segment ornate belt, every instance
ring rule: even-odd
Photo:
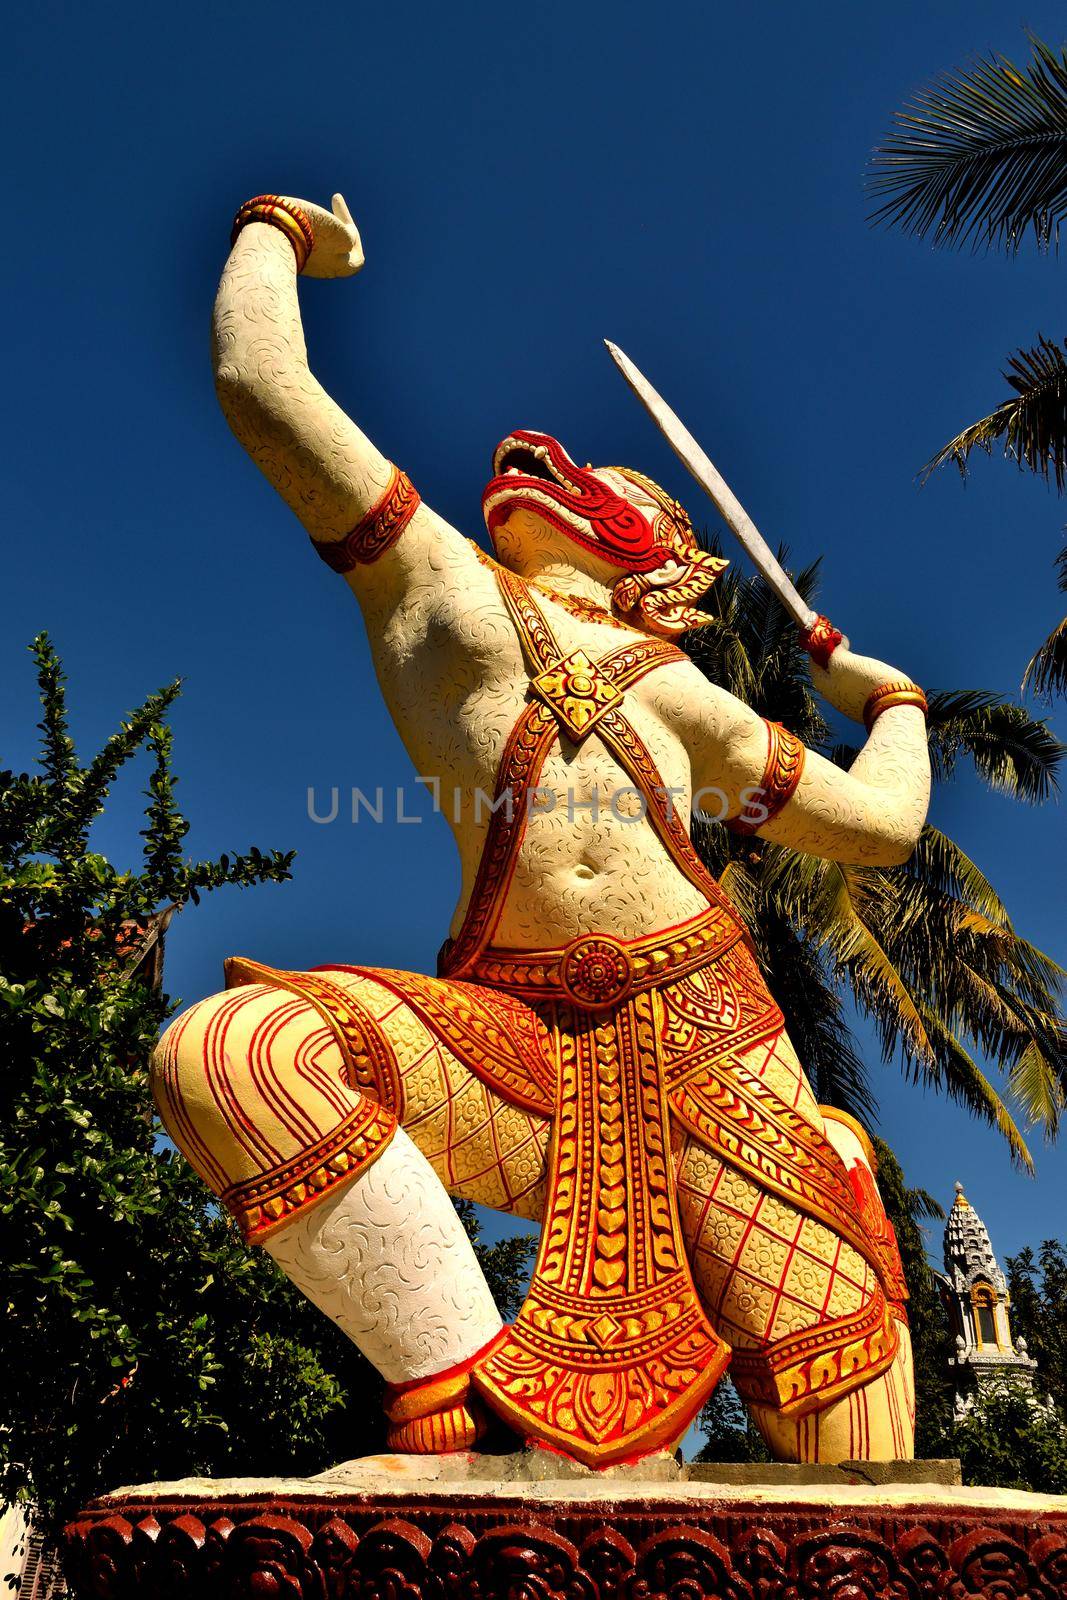
[[[528,1000],[538,998],[568,1000],[586,1010],[602,1010],[618,1004],[633,994],[681,977],[703,966],[744,938],[744,929],[725,907],[714,906],[674,928],[626,941],[607,934],[583,934],[556,950],[525,950],[491,947],[480,954],[467,975],[468,980],[517,994]]]

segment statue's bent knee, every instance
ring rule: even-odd
[[[162,1038],[153,1057],[153,1086],[163,1123],[179,1148],[235,1217],[247,1241],[261,1243],[307,1296],[339,1324],[390,1382],[403,1385],[464,1361],[499,1333],[501,1319],[462,1225],[440,1181],[390,1111],[343,1081],[341,1054],[332,1031],[307,1001],[275,988],[252,983],[202,1001],[176,1020]]]
[[[309,1002],[265,985],[249,984],[206,999],[179,1017],[163,1035],[152,1059],[153,1088],[163,1123],[178,1147],[235,1218],[246,1240],[255,1243],[315,1204],[331,1190],[349,1182],[374,1161],[396,1131],[394,1114],[344,1081],[341,1055],[332,1031]]]

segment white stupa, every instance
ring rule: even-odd
[[[940,1280],[956,1340],[955,1366],[957,1416],[967,1412],[977,1397],[1011,1381],[1034,1393],[1035,1360],[1028,1355],[1025,1339],[1013,1340],[1010,1319],[1010,1299],[1006,1278],[995,1255],[986,1226],[964,1194],[962,1184],[957,1181],[954,1203],[949,1214],[944,1235],[944,1275]]]

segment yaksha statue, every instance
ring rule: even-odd
[[[519,429],[498,445],[483,502],[493,557],[441,519],[318,385],[306,362],[296,276],[343,277],[363,265],[359,236],[340,196],[331,209],[263,195],[239,211],[213,318],[216,388],[232,430],[308,529],[314,548],[360,602],[383,695],[417,770],[472,798],[455,823],[463,887],[436,976],[339,964],[297,973],[233,958],[225,992],[195,1005],[169,1027],[154,1057],[154,1088],[168,1132],[240,1226],[354,1341],[385,1378],[389,1445],[404,1453],[468,1450],[501,1420],[525,1439],[599,1468],[673,1445],[727,1369],[775,1457],[806,1462],[909,1457],[913,1438],[913,1379],[900,1257],[875,1184],[871,1141],[849,1116],[818,1106],[755,960],[743,920],[692,847],[687,821],[696,791],[724,794],[730,826],[826,858],[884,866],[908,859],[928,808],[929,774],[922,693],[890,666],[852,653],[822,618],[807,637],[816,689],[869,733],[850,771],[841,770],[707,680],[673,640],[707,618],[695,606],[725,564],[700,550],[685,511],[652,481],[627,467],[580,467],[552,436]],[[449,1194],[540,1222],[540,1248],[528,1295],[514,1324],[503,1326]]]

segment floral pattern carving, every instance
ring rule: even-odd
[[[509,1500],[441,1494],[432,1500],[404,1497],[402,1516],[374,1496],[233,1504],[141,1501],[90,1509],[66,1529],[66,1562],[75,1600],[304,1600],[802,1600],[1063,1600],[1067,1593],[1067,1512],[998,1508],[995,1525],[982,1525],[971,1508],[946,1505],[836,1508],[830,1518],[817,1507],[636,1499],[563,1501],[538,1516]]]

